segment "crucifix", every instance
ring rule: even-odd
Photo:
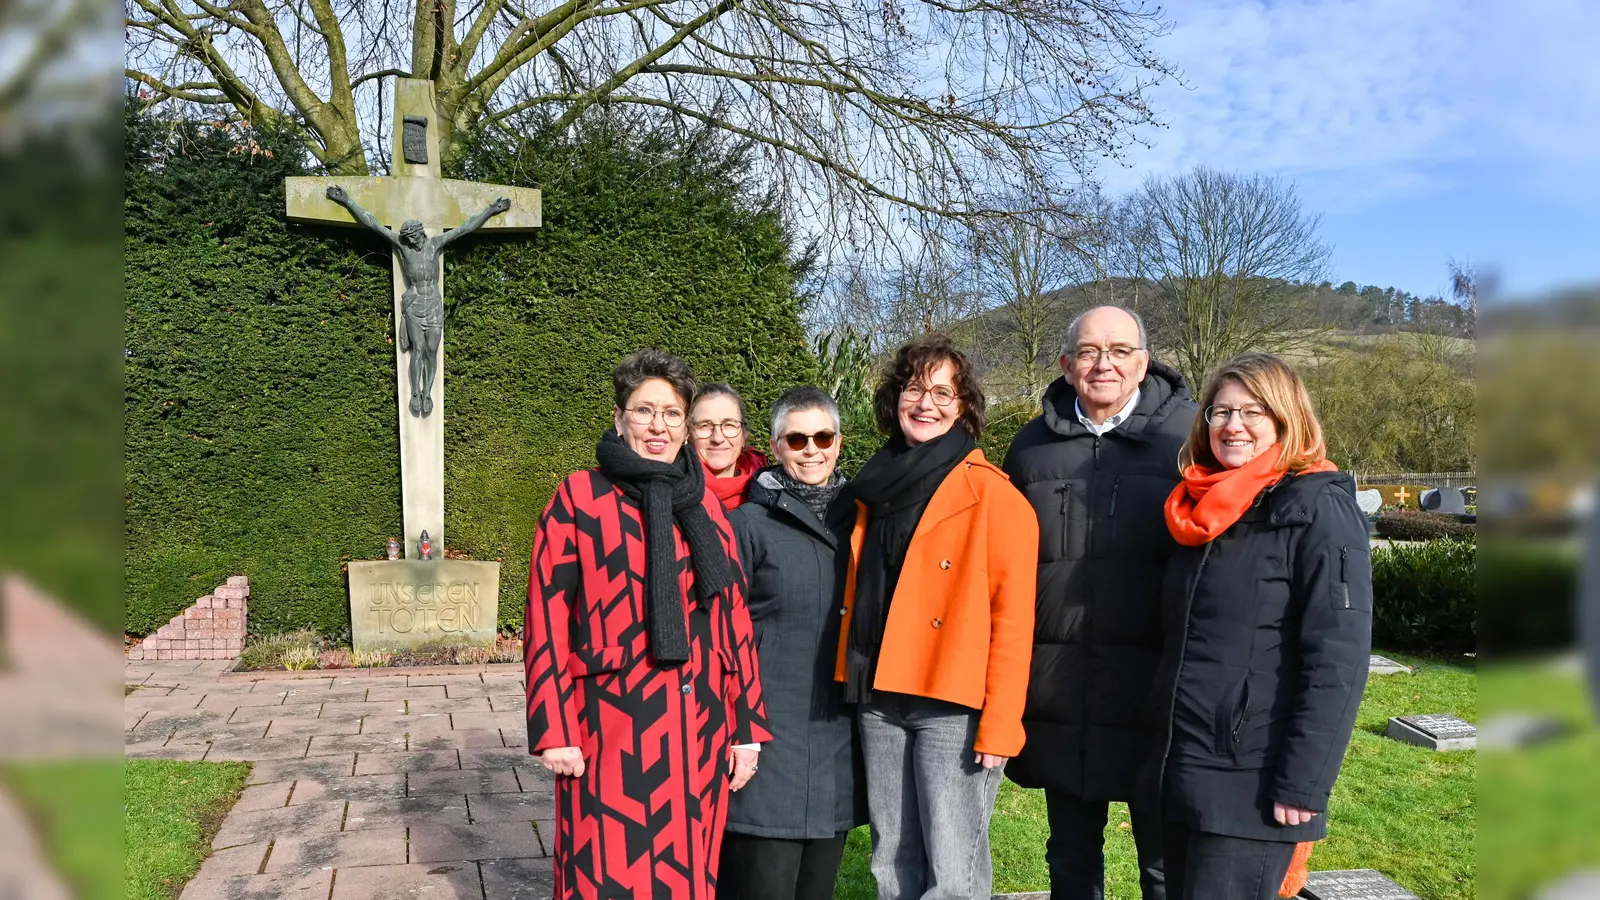
[[[391,243],[392,255],[398,410],[405,554],[417,559],[423,531],[440,554],[444,546],[444,429],[442,353],[443,301],[443,248],[452,241],[480,228],[502,232],[530,231],[541,225],[541,199],[539,190],[441,178],[436,102],[433,82],[423,79],[398,78],[395,85],[391,176],[293,177],[286,179],[286,213],[291,222],[364,226],[384,236]]]

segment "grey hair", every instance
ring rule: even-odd
[[[688,409],[691,414],[695,406],[705,399],[716,396],[726,396],[732,398],[738,406],[740,422],[747,423],[747,413],[745,401],[742,397],[730,384],[723,382],[713,382],[700,385]]]
[[[1073,319],[1064,333],[1061,345],[1061,352],[1063,356],[1071,355],[1077,343],[1082,322],[1090,313],[1100,309],[1118,309],[1129,315],[1135,322],[1138,333],[1138,349],[1149,350],[1146,327],[1142,318],[1136,311],[1114,304],[1104,304],[1086,310]]]
[[[803,385],[788,389],[781,394],[774,403],[771,416],[771,435],[774,440],[780,437],[779,429],[788,415],[796,412],[820,408],[830,414],[836,434],[842,432],[842,424],[839,409],[836,402],[826,391],[811,385]]]

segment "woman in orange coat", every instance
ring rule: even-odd
[[[886,367],[874,401],[877,425],[891,437],[851,484],[859,507],[846,576],[836,679],[845,683],[845,699],[857,705],[873,845],[872,866],[880,900],[989,897],[992,880],[987,828],[1006,762],[1024,743],[1022,720],[1031,652],[1038,542],[1038,522],[1025,498],[975,445],[984,424],[984,398],[971,363],[940,334],[903,345]]]

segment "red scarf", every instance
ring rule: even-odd
[[[1177,542],[1185,546],[1200,546],[1216,538],[1239,520],[1263,490],[1281,480],[1285,473],[1276,468],[1282,451],[1281,444],[1275,444],[1245,465],[1234,469],[1213,470],[1197,465],[1184,467],[1181,483],[1175,487],[1165,503],[1165,514],[1169,531]],[[1323,458],[1302,469],[1298,473],[1338,471],[1336,464]]]
[[[742,504],[746,487],[751,477],[760,469],[768,465],[767,455],[751,447],[745,447],[736,460],[733,476],[727,477],[717,477],[707,466],[705,480],[707,485],[723,504],[726,509],[731,511]]]

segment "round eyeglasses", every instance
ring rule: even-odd
[[[637,407],[625,409],[629,421],[637,425],[650,425],[659,414],[666,427],[675,428],[680,426],[684,423],[685,417],[684,411],[675,407],[659,410],[647,405],[642,405]]]
[[[743,422],[731,420],[718,423],[708,421],[696,422],[691,425],[693,435],[697,438],[703,439],[710,438],[714,432],[720,431],[723,436],[730,439],[738,437],[743,431],[745,427]]]
[[[936,385],[930,388],[917,383],[909,383],[902,388],[902,396],[913,403],[920,401],[924,394],[931,394],[933,402],[937,407],[948,407],[956,400],[957,394],[953,388],[943,385]]]
[[[1244,407],[1234,408],[1214,405],[1207,408],[1205,414],[1206,420],[1211,427],[1218,428],[1224,427],[1236,412],[1245,427],[1254,427],[1260,424],[1270,416],[1269,410],[1259,407]]]

